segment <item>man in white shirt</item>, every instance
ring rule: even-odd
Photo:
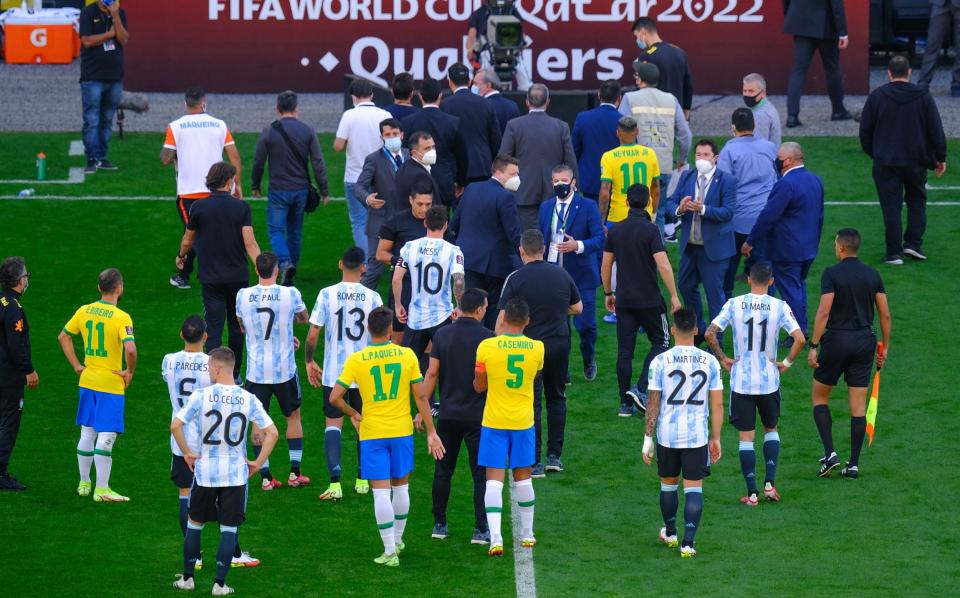
[[[367,239],[365,231],[367,215],[366,207],[354,195],[354,186],[360,176],[365,159],[368,155],[381,148],[380,123],[384,120],[392,118],[390,113],[376,106],[373,102],[373,88],[371,82],[361,79],[356,79],[351,83],[350,92],[354,107],[344,112],[337,129],[333,147],[336,152],[346,151],[346,159],[344,177],[344,189],[351,226],[354,245],[363,248],[367,248]]]
[[[212,165],[221,161],[225,151],[230,162],[236,169],[234,180],[236,184],[235,196],[242,199],[241,180],[241,159],[233,138],[224,121],[214,118],[206,113],[207,106],[205,93],[201,88],[193,86],[185,91],[186,114],[168,125],[160,159],[164,165],[175,163],[177,179],[177,209],[185,228],[193,202],[211,195],[206,185],[206,177]],[[194,267],[195,252],[191,249],[187,254],[183,268],[170,279],[170,284],[181,289],[190,289],[189,277]]]

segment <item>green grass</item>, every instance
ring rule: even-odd
[[[926,263],[882,268],[894,318],[891,358],[885,370],[876,441],[862,456],[863,477],[857,481],[814,478],[820,443],[810,413],[810,370],[800,361],[784,376],[781,462],[777,483],[785,501],[748,510],[736,500],[743,493],[733,429],[724,427],[724,455],[705,484],[705,506],[696,559],[684,561],[657,543],[660,520],[656,471],[641,462],[642,420],[616,418],[615,339],[612,326],[601,324],[598,352],[600,375],[593,384],[582,381],[579,357],[572,357],[564,473],[537,482],[536,585],[541,596],[662,594],[682,588],[691,594],[732,595],[761,590],[774,595],[945,594],[959,576],[955,498],[959,492],[953,444],[960,430],[953,412],[950,367],[958,355],[951,337],[960,303],[956,294],[960,267],[951,254],[960,230],[955,205],[929,208]],[[184,315],[201,311],[199,290],[177,291],[167,284],[181,229],[172,206],[159,202],[66,202],[30,200],[0,203],[3,253],[26,255],[33,277],[23,301],[28,313],[41,388],[26,393],[23,424],[10,469],[31,487],[27,493],[0,495],[4,594],[9,596],[86,595],[152,596],[164,593],[180,566],[182,543],[176,519],[176,490],[169,481],[169,402],[158,372],[162,354],[179,349],[178,328]],[[449,513],[452,537],[444,543],[429,539],[432,468],[419,435],[405,553],[399,570],[381,570],[369,561],[381,551],[370,498],[349,493],[339,505],[315,500],[325,483],[320,393],[304,388],[305,471],[316,483],[309,489],[252,490],[241,544],[264,562],[258,570],[234,570],[227,581],[247,596],[371,595],[504,596],[514,593],[512,549],[504,559],[490,559],[468,543],[472,522],[469,479],[461,460]],[[60,353],[55,336],[77,306],[96,298],[95,275],[107,265],[122,269],[127,289],[122,305],[134,318],[141,361],[127,400],[127,430],[116,446],[112,485],[133,498],[129,504],[98,504],[76,497],[76,379]],[[125,167],[119,173],[100,173],[81,186],[56,186],[55,194],[173,195],[173,174],[158,164],[159,136],[134,135],[114,146],[111,158]],[[309,303],[321,287],[337,281],[336,256],[351,241],[344,204],[334,204],[307,217],[305,255],[297,283]],[[873,198],[868,166],[849,139],[807,140],[807,153],[833,199]],[[822,252],[810,276],[810,316],[815,309],[820,271],[834,261],[829,232],[853,224],[864,233],[863,259],[875,267],[883,248],[879,208],[867,206],[829,206]],[[34,150],[65,145],[77,135],[0,135],[0,179],[30,175]],[[835,442],[842,457],[848,455],[848,413],[842,391],[833,400]],[[264,202],[253,203],[255,227],[262,247],[266,247]],[[275,473],[286,474],[287,456],[283,441],[271,461]],[[350,449],[344,450],[347,487],[356,462]],[[203,538],[208,555],[215,545],[217,532],[210,525]],[[240,136],[241,149],[247,158],[254,138]],[[213,574],[209,568],[198,574],[204,592]],[[647,344],[639,341],[637,367]]]

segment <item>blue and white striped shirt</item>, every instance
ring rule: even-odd
[[[194,352],[181,351],[164,356],[161,371],[162,378],[166,382],[174,416],[183,408],[193,391],[203,389],[211,384],[208,367],[208,355],[202,352]],[[199,428],[196,424],[184,426],[184,431],[188,446],[196,453],[200,450]],[[171,434],[171,452],[177,456],[183,456],[179,447]]]
[[[322,386],[334,387],[348,357],[369,344],[369,334],[366,326],[368,314],[383,304],[380,295],[358,283],[341,282],[320,291],[310,317],[310,323],[324,329],[324,354],[322,371]]]
[[[296,288],[276,285],[256,286],[239,290],[236,302],[237,317],[241,320],[245,331],[247,355],[246,366],[246,380],[260,384],[281,384],[293,378],[297,372],[295,355],[293,326],[296,314],[307,311],[300,293]]]
[[[411,299],[409,304],[407,326],[415,330],[423,330],[439,325],[450,317],[454,308],[452,300],[452,275],[464,273],[464,259],[460,248],[442,239],[424,237],[406,243],[400,251],[400,260],[397,265],[409,270],[411,278]]]
[[[657,443],[668,448],[695,448],[706,445],[709,440],[709,391],[723,389],[719,363],[714,356],[693,346],[675,346],[667,351],[656,356],[650,364],[648,391],[661,391],[660,413],[657,430]]]

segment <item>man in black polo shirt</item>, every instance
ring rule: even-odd
[[[406,243],[426,236],[426,228],[424,222],[427,210],[434,204],[433,188],[427,181],[417,181],[411,190],[409,198],[409,209],[399,211],[390,217],[380,229],[379,242],[375,258],[392,269],[399,258],[400,251]],[[404,308],[408,308],[411,295],[411,281],[409,273],[404,277],[401,298],[401,302]],[[398,320],[394,312],[392,341],[400,345],[406,325]],[[452,234],[448,232],[444,238],[453,243]],[[393,309],[393,298],[390,292],[389,307]]]
[[[182,269],[188,252],[195,244],[198,261],[198,277],[202,284],[202,294],[208,337],[204,348],[207,352],[222,345],[222,334],[225,321],[228,329],[228,346],[235,353],[234,378],[238,380],[245,340],[237,319],[236,300],[238,291],[250,285],[247,255],[254,263],[261,252],[254,235],[249,204],[234,198],[236,168],[227,162],[218,162],[211,167],[206,182],[211,195],[200,202],[196,202],[191,206],[189,218],[176,261],[177,268]]]
[[[81,74],[80,79],[83,115],[83,140],[87,161],[85,173],[92,174],[98,170],[117,170],[116,166],[107,160],[108,145],[111,137],[112,122],[122,96],[123,62],[123,53],[129,38],[125,11],[119,8],[118,0],[98,0],[82,9],[79,19],[79,33],[81,45]]]
[[[657,86],[660,90],[674,95],[681,105],[685,118],[689,120],[693,97],[692,82],[686,52],[676,45],[664,42],[659,36],[655,19],[646,16],[636,19],[633,24],[632,30],[641,53],[637,60],[642,63],[647,62],[657,65],[659,72],[659,82]]]
[[[486,290],[478,289],[466,289],[462,295],[459,305],[462,314],[451,324],[437,331],[434,337],[428,369],[425,376],[425,392],[432,397],[439,378],[440,398],[437,432],[447,451],[442,459],[436,462],[433,486],[433,511],[435,522],[432,538],[443,539],[448,537],[446,512],[451,486],[462,442],[466,445],[473,482],[473,493],[475,516],[475,527],[471,543],[476,544],[489,544],[489,533],[486,518],[484,500],[486,484],[484,467],[478,465],[479,443],[486,394],[477,393],[473,386],[473,374],[477,349],[482,341],[496,335],[481,324],[488,306]],[[418,430],[422,424],[418,415],[416,422]]]
[[[522,297],[530,306],[530,322],[523,332],[530,338],[542,341],[545,347],[544,366],[534,385],[534,404],[536,439],[536,463],[531,477],[544,477],[546,471],[562,472],[563,468],[560,458],[563,446],[566,414],[565,382],[567,374],[570,346],[569,316],[581,314],[583,307],[575,282],[563,268],[544,261],[544,238],[539,230],[531,229],[524,232],[521,238],[520,253],[524,266],[512,273],[505,282],[499,305],[501,310],[512,297]],[[542,428],[541,421],[541,396],[545,392],[546,398],[548,433],[546,466],[541,461]],[[503,316],[501,312],[496,328],[501,328]]]
[[[833,446],[832,433],[832,419],[828,404],[830,394],[842,374],[847,384],[851,416],[851,458],[841,472],[844,477],[857,478],[859,474],[858,463],[866,428],[866,398],[875,351],[878,370],[883,366],[889,350],[891,327],[891,317],[883,282],[877,271],[859,261],[857,254],[862,239],[857,229],[847,228],[837,231],[835,249],[839,263],[824,270],[821,281],[821,297],[809,345],[808,364],[815,369],[812,394],[814,419],[824,446],[824,456],[820,461],[819,477],[826,477],[841,464]],[[877,351],[877,340],[873,330],[874,306],[879,314],[879,322],[882,335],[882,350]]]
[[[681,307],[675,284],[673,271],[661,239],[658,227],[650,221],[646,209],[649,199],[649,188],[640,184],[634,184],[627,189],[628,217],[610,230],[606,239],[601,272],[607,310],[617,314],[617,338],[618,344],[617,373],[620,397],[619,417],[629,417],[646,408],[646,390],[649,365],[657,355],[669,349],[669,328],[665,305],[657,279],[658,272],[670,294],[672,312]],[[632,385],[632,371],[637,335],[642,326],[651,345],[636,385]],[[616,263],[618,284],[615,296],[612,290],[612,271]]]

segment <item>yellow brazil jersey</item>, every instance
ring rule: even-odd
[[[626,193],[628,188],[634,184],[643,184],[649,188],[654,180],[660,176],[659,162],[653,149],[638,144],[620,146],[604,153],[601,158],[601,182],[611,182],[610,203],[606,220],[610,222],[619,222],[627,218],[628,210]],[[654,218],[652,196],[646,211]]]
[[[337,381],[342,387],[349,389],[353,383],[357,384],[363,402],[362,419],[359,435],[361,440],[401,437],[413,434],[413,423],[411,415],[411,385],[423,381],[417,358],[412,350],[389,342],[371,345],[349,356]]]
[[[531,339],[523,335],[506,334],[482,341],[477,350],[476,367],[486,371],[488,387],[482,425],[491,428],[510,430],[520,430],[527,429],[534,425],[533,395],[534,378],[543,367],[544,357],[544,345],[541,341]]]
[[[96,391],[114,394],[124,394],[125,389],[124,380],[113,372],[123,370],[124,342],[134,341],[134,331],[131,317],[115,305],[100,301],[80,307],[64,327],[64,331],[72,335],[81,335],[84,348],[84,364],[85,368],[80,377],[79,386]]]

